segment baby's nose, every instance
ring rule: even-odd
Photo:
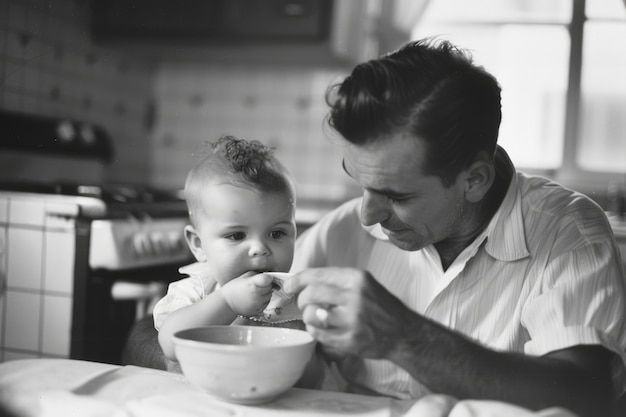
[[[269,247],[261,241],[257,241],[252,244],[249,251],[249,255],[254,257],[255,256],[268,256],[270,253]]]

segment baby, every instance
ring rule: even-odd
[[[272,154],[272,150],[255,141],[246,141],[230,136],[224,136],[210,146],[209,152],[189,172],[185,185],[185,193],[191,224],[184,228],[185,238],[197,262],[179,269],[189,276],[170,284],[167,293],[155,306],[153,314],[160,344],[166,357],[175,361],[173,334],[187,328],[221,324],[250,324],[252,319],[256,322],[278,322],[286,327],[303,327],[300,314],[294,300],[280,297],[285,294],[276,286],[280,279],[264,272],[287,272],[291,266],[296,235],[295,218],[295,185],[289,173]],[[300,324],[283,325],[294,319]]]

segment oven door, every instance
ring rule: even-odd
[[[120,364],[122,352],[130,329],[134,322],[152,311],[153,305],[165,294],[168,284],[181,278],[178,268],[194,261],[192,255],[184,242],[183,229],[187,222],[186,218],[141,219],[92,220],[86,229],[86,233],[77,235],[77,252],[76,258],[71,346],[70,358]]]
[[[164,295],[170,282],[177,280],[181,277],[178,271],[180,264],[170,264],[119,271],[111,270],[100,270],[90,271],[84,287],[75,292],[75,301],[71,358],[117,364],[121,364],[123,348],[125,344],[131,327],[136,320],[150,314],[155,302]]]

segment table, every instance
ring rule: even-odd
[[[123,366],[67,359],[24,359],[0,363],[0,404],[19,417],[97,416],[118,417],[197,417],[298,416],[305,417],[312,416],[426,417],[577,417],[562,409],[554,408],[535,413],[513,405],[492,401],[457,401],[451,397],[442,395],[430,395],[416,401],[400,400],[384,397],[367,396],[344,393],[293,388],[269,403],[251,406],[231,404],[218,400],[190,385],[183,375],[175,373],[134,366]]]

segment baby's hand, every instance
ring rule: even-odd
[[[247,272],[242,275],[226,283],[221,289],[222,295],[234,313],[244,316],[252,316],[261,312],[269,302],[272,295],[272,276],[267,274],[258,274],[254,272]]]

